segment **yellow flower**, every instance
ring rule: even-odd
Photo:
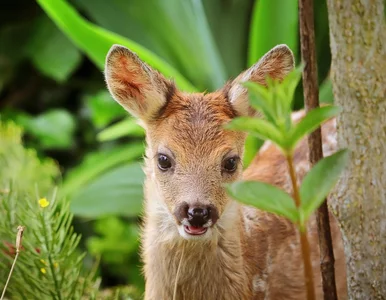
[[[40,262],[45,265],[46,265],[46,264],[45,260],[41,259]]]
[[[44,274],[46,274],[46,269],[45,268],[41,268],[40,271]]]
[[[46,198],[42,198],[38,201],[41,208],[43,208],[47,207],[49,204],[49,200],[48,202]]]
[[[56,268],[58,267],[58,263],[56,262],[55,261],[53,265],[55,269]]]

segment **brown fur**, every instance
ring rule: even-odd
[[[237,115],[255,115],[254,111],[249,107],[246,91],[239,83],[248,79],[264,83],[266,74],[281,80],[293,67],[293,56],[286,46],[275,47],[256,64],[222,89],[210,94],[187,94],[179,91],[168,81],[144,64],[131,51],[115,45],[107,56],[106,79],[111,93],[126,109],[139,118],[147,133],[147,146],[145,164],[145,220],[142,237],[142,253],[146,283],[145,300],[171,300],[176,286],[176,299],[182,300],[287,299],[306,299],[298,233],[290,222],[274,215],[242,205],[228,198],[223,185],[241,178],[265,181],[291,192],[286,163],[277,148],[266,143],[249,168],[243,174],[241,164],[234,174],[223,173],[221,166],[223,159],[230,154],[242,157],[245,138],[245,133],[224,130],[223,126]],[[215,206],[218,212],[218,221],[203,237],[193,238],[181,231],[182,226],[178,219],[179,207],[182,202]],[[335,247],[338,288],[340,299],[344,299],[346,292],[344,260],[341,240],[336,222],[332,219],[333,236]],[[322,299],[317,236],[314,218],[309,221],[309,232],[318,299]],[[307,142],[303,140],[295,153],[295,162],[300,180],[309,169]],[[335,120],[324,124],[324,146],[327,153],[335,152]],[[173,161],[173,169],[167,172],[160,171],[157,166],[158,153],[167,154]],[[299,120],[299,113],[295,113],[294,118]]]

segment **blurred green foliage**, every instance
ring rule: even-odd
[[[143,174],[140,161],[144,153],[144,132],[108,94],[102,74],[105,56],[112,43],[120,43],[129,47],[148,63],[169,77],[173,77],[180,88],[189,91],[213,91],[248,67],[273,46],[284,42],[291,47],[299,64],[299,49],[297,1],[289,0],[284,2],[273,0],[213,0],[209,1],[183,0],[67,0],[6,0],[0,13],[0,117],[4,120],[12,120],[23,127],[25,145],[35,149],[40,157],[50,157],[57,161],[62,172],[60,196],[69,199],[76,218],[76,230],[84,235],[80,244],[96,256],[101,256],[102,284],[111,285],[130,283],[143,287],[138,256],[138,227],[141,211]],[[322,102],[332,102],[331,86],[328,79],[330,56],[326,1],[315,2],[315,21],[317,53]],[[246,147],[245,166],[249,163],[262,143],[259,139],[249,138]],[[296,90],[294,104],[296,109],[303,107],[302,88],[300,83]]]
[[[138,299],[143,288],[139,273],[135,265],[128,273],[133,278],[132,282],[138,282],[136,287],[128,285],[111,289],[100,290],[100,281],[96,276],[96,268],[88,269],[84,262],[85,252],[78,247],[81,237],[73,228],[73,215],[70,211],[68,199],[57,197],[57,189],[55,183],[59,176],[58,167],[52,159],[47,158],[40,160],[33,149],[24,149],[22,142],[22,130],[12,122],[0,123],[0,292],[3,292],[4,285],[17,250],[15,242],[17,229],[20,224],[24,227],[24,233],[21,240],[19,256],[7,290],[6,299],[118,299],[129,296]],[[93,237],[88,240],[90,253],[95,253],[113,266],[119,264],[123,261],[129,263],[138,261],[136,250],[138,246],[137,238],[138,232],[137,226],[133,223],[129,225],[116,218],[112,217],[108,219],[101,219],[96,224],[95,229],[102,237]],[[132,243],[121,243],[126,240]]]

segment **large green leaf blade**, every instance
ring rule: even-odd
[[[338,180],[348,161],[349,157],[349,152],[346,150],[342,150],[332,155],[324,158],[315,165],[304,178],[300,188],[300,195],[302,203],[301,208],[304,219],[307,220],[312,213],[318,208],[327,196]]]
[[[83,50],[98,67],[103,70],[105,62],[105,58],[108,51],[113,44],[119,44],[129,48],[136,53],[143,60],[166,76],[174,78],[177,85],[182,89],[188,91],[195,91],[195,89],[181,74],[157,56],[142,46],[130,40],[101,28],[90,23],[80,16],[76,10],[63,0],[36,0],[42,8],[57,25],[79,48]]]
[[[145,136],[145,132],[143,128],[137,123],[136,119],[132,118],[127,118],[123,120],[106,128],[105,129],[98,133],[97,138],[100,142],[103,142],[117,139],[126,136],[144,137]]]
[[[74,138],[73,139],[76,127],[76,123],[75,119],[67,110],[61,109],[52,109],[34,118],[25,118],[25,131],[33,135],[38,138],[42,148],[47,149],[66,149],[72,146]]]
[[[129,0],[112,0],[108,1],[102,0],[93,0],[91,6],[89,0],[76,0],[75,3],[92,19],[102,27],[138,43],[163,58],[175,67],[198,87],[202,89],[216,89],[223,85],[228,77],[215,42],[208,24],[205,12],[200,1],[192,0],[181,1],[177,0]]]
[[[64,82],[74,72],[81,62],[82,56],[80,52],[73,44],[52,22],[48,17],[44,16],[36,22],[34,31],[27,47],[26,51],[37,69],[47,76],[48,76],[59,82]]]
[[[226,129],[236,130],[240,131],[244,131],[254,135],[261,139],[265,140],[269,140],[273,142],[281,148],[285,147],[285,144],[283,142],[283,137],[280,131],[273,125],[266,120],[248,117],[237,117],[225,126]]]
[[[260,0],[255,2],[255,6],[253,10],[249,41],[248,65],[252,65],[268,51],[275,46],[279,44],[287,44],[293,52],[296,58],[297,56],[298,40],[298,0]]]
[[[334,103],[334,97],[332,87],[332,83],[330,78],[328,76],[320,86],[319,89],[319,99],[321,103],[325,103],[332,104]]]
[[[115,102],[110,94],[107,89],[103,89],[94,94],[89,94],[84,96],[84,103],[86,108],[90,115],[90,118],[96,128],[102,128],[106,126],[111,122],[116,119],[127,115],[127,112],[119,105]]]
[[[252,181],[238,181],[227,186],[227,190],[231,197],[245,204],[253,206],[259,209],[285,217],[294,222],[298,222],[298,213],[293,200],[287,193],[273,186],[262,182]]]
[[[297,124],[293,128],[290,139],[290,145],[295,146],[297,142],[305,136],[313,131],[322,124],[322,123],[335,116],[341,111],[341,108],[337,106],[327,106],[323,107],[319,107],[314,109],[307,113],[305,117]]]
[[[144,146],[143,142],[131,143],[132,144],[117,147],[113,149],[99,151],[88,154],[78,166],[68,172],[61,189],[59,190],[62,197],[70,197],[85,186],[97,178],[113,168],[121,164],[130,162],[143,156],[144,152]]]
[[[119,167],[107,172],[76,192],[72,198],[71,205],[71,209],[74,214],[78,216],[90,218],[97,218],[111,214],[123,216],[129,216],[133,217],[138,216],[141,212],[142,207],[144,174],[139,163]]]

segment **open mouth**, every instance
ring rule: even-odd
[[[191,235],[200,235],[205,234],[208,228],[204,227],[188,226],[184,226],[184,228],[185,232]]]

